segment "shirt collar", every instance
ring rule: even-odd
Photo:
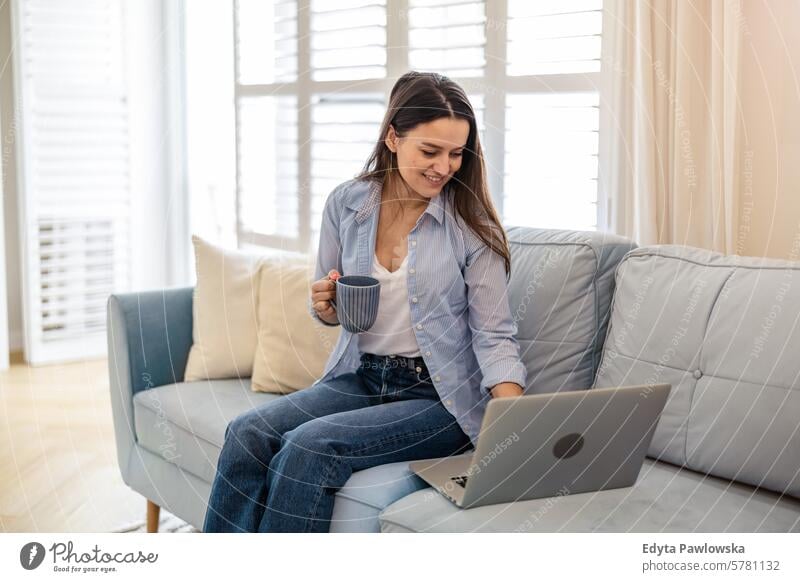
[[[368,186],[368,190],[365,195],[355,197],[347,207],[357,211],[356,218],[356,222],[360,223],[364,221],[380,203],[381,193],[383,181],[380,179],[372,179],[367,182]],[[444,198],[450,190],[450,186],[448,183],[439,194],[431,199],[424,212],[432,215],[438,223],[442,223],[444,212]]]

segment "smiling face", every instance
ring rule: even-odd
[[[400,138],[391,125],[385,140],[387,147],[396,154],[400,175],[413,192],[424,198],[430,199],[439,194],[444,186],[460,168],[469,135],[470,125],[465,119],[444,117],[430,122],[419,124]]]

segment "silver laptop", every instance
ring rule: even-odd
[[[475,450],[470,454],[410,462],[410,469],[461,508],[632,486],[635,483],[671,387],[667,384],[625,387],[598,388],[507,398],[495,398],[488,402]]]

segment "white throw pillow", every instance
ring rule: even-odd
[[[197,236],[192,236],[195,253],[197,282],[194,290],[193,309],[193,344],[190,351],[185,372],[185,381],[225,378],[245,378],[251,376],[257,342],[258,284],[260,257],[240,251],[226,250],[211,244]]]
[[[314,269],[307,259],[284,258],[280,259],[265,259],[261,265],[258,322],[258,345],[256,350],[251,387],[255,391],[278,393],[289,393],[309,386],[323,374],[325,364],[339,337],[340,327],[325,326],[314,319],[308,311],[308,302]]]

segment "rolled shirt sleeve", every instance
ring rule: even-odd
[[[508,287],[503,259],[483,242],[478,239],[472,246],[476,247],[467,254],[464,272],[469,310],[469,325],[471,330],[473,349],[482,374],[480,389],[482,394],[488,395],[491,388],[502,382],[514,382],[526,388],[526,369],[520,358],[520,347],[515,337],[517,326],[513,320],[508,297]]]
[[[336,188],[327,198],[323,212],[320,232],[320,236],[314,277],[314,281],[322,280],[333,268],[341,273],[341,244],[339,232],[339,224],[340,220],[336,198],[339,188]],[[321,319],[315,311],[309,294],[307,305],[309,312],[314,319],[327,326],[336,327],[339,323],[331,324]]]

